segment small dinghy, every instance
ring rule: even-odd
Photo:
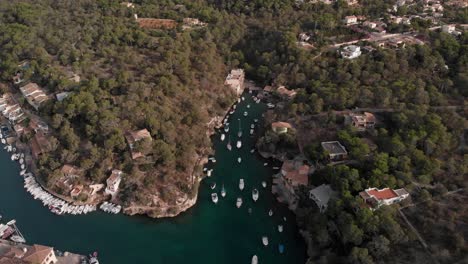
[[[218,200],[218,198],[217,193],[212,193],[211,196],[211,200],[212,198],[213,203],[217,204]]]
[[[281,232],[279,233],[283,232],[283,225],[278,225],[278,232]]]
[[[253,129],[255,128],[255,124],[251,124],[250,128]]]
[[[254,119],[254,122],[257,123],[258,121],[258,119]]]
[[[216,188],[216,184],[217,183],[213,182],[210,187],[212,190]]]
[[[272,209],[270,209],[268,215],[271,216],[273,215],[273,213]]]
[[[253,189],[252,194],[252,198],[255,203],[257,201],[259,197],[259,193],[257,189]]]
[[[282,254],[284,253],[284,245],[283,244],[279,244],[278,249],[279,249],[279,253]]]
[[[225,197],[226,195],[226,191],[224,187],[224,185],[222,185],[221,194],[222,197]]]
[[[254,129],[250,129],[250,135],[253,135],[254,133]]]
[[[265,166],[266,166],[269,164],[267,163],[262,164]]]
[[[258,258],[255,254],[252,258],[251,263],[252,264],[258,264]]]
[[[262,238],[262,242],[264,246],[268,246],[269,243],[268,238],[267,236],[263,236]]]
[[[241,157],[238,157],[237,161],[239,162],[237,163],[241,163],[242,161]]]
[[[210,177],[211,177],[212,173],[213,170],[211,169],[207,171],[207,176]]]
[[[255,151],[255,149],[251,149],[250,153],[254,153]]]
[[[208,170],[205,166],[203,169],[204,173],[205,172]]]
[[[225,134],[221,134],[221,139],[220,137],[221,141],[224,141],[225,137]]]
[[[247,108],[250,108],[250,104],[249,105],[248,103]]]
[[[6,144],[6,140],[2,138],[1,141],[2,144]]]
[[[262,181],[262,187],[265,188],[267,187],[267,183],[264,181]]]
[[[244,181],[244,179],[240,179],[239,182],[239,189],[242,191],[244,188],[244,184],[245,186]]]
[[[224,127],[224,130],[226,133],[229,132],[229,126],[228,125]]]
[[[237,149],[238,148],[241,148],[242,147],[242,143],[239,139],[236,144]]]
[[[241,207],[243,202],[241,197],[238,197],[236,203],[236,207],[239,208]]]
[[[241,97],[241,100],[244,101],[245,99],[245,97]]]

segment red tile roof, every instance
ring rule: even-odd
[[[385,189],[379,190],[373,189],[366,192],[370,195],[372,195],[375,197],[379,200],[391,199],[392,198],[398,197],[398,196],[392,189],[386,188]]]
[[[292,128],[291,124],[290,124],[286,122],[275,122],[271,124],[272,128]]]

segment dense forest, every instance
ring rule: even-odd
[[[0,2],[0,68],[2,81],[9,82],[21,60],[31,60],[31,68],[24,74],[51,93],[67,91],[72,94],[61,102],[52,100],[39,111],[53,128],[54,151],[38,160],[45,182],[52,183],[60,176],[59,169],[63,163],[73,164],[88,171],[82,181],[103,182],[110,168],[121,168],[125,174],[121,199],[126,203],[151,204],[149,193],[169,202],[180,193],[194,193],[190,177],[197,158],[205,154],[210,145],[206,132],[206,123],[229,107],[234,97],[222,84],[228,69],[240,67],[259,85],[284,85],[299,92],[295,99],[285,104],[285,111],[276,111],[272,118],[297,121],[312,120],[331,132],[328,138],[313,138],[319,140],[340,140],[348,150],[354,165],[327,166],[317,142],[305,146],[303,152],[311,163],[321,165],[311,177],[312,184],[329,183],[338,194],[324,214],[319,213],[304,191],[297,214],[300,227],[308,233],[310,263],[394,263],[392,251],[399,252],[409,262],[415,262],[407,248],[416,248],[417,240],[400,219],[396,207],[386,207],[373,212],[363,206],[356,194],[368,187],[404,187],[411,191],[414,202],[424,201],[467,186],[467,157],[464,142],[466,123],[465,98],[468,94],[468,32],[457,37],[428,29],[426,23],[415,23],[405,29],[418,31],[426,45],[409,45],[403,49],[377,49],[354,60],[343,60],[332,50],[324,48],[337,36],[347,37],[352,33],[340,23],[345,15],[362,15],[375,19],[381,17],[396,1],[361,1],[359,6],[349,8],[343,0],[331,5],[275,0],[147,0],[133,1],[136,8],[128,8],[113,0],[53,0]],[[382,122],[376,129],[363,134],[343,125],[343,120],[332,111],[356,107],[381,108],[394,110],[379,116]],[[209,24],[206,28],[191,30],[174,29],[160,30],[140,29],[134,19],[134,13],[141,17],[164,18],[180,21],[187,17],[194,17]],[[136,146],[148,156],[142,163],[131,160],[124,136],[126,132],[144,128],[150,131],[153,141]],[[453,235],[448,242],[452,251],[435,254],[441,263],[450,263],[467,254],[466,237]],[[295,144],[296,133],[278,137],[268,131],[260,141],[276,143],[278,151],[288,151],[294,155],[300,153]],[[446,21],[468,23],[468,10],[451,7],[444,11]],[[308,50],[297,47],[297,35],[302,32],[311,33],[316,49]],[[67,69],[78,73],[83,81],[77,84],[65,79]],[[459,106],[462,111],[446,110],[445,106]],[[406,13],[418,12],[418,8],[400,11]],[[404,30],[395,26],[392,30]]]

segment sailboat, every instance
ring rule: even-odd
[[[242,135],[241,122],[239,118],[238,120],[239,126],[238,137],[242,137]]]
[[[221,196],[224,197],[226,196],[226,191],[224,185],[223,183],[221,191]]]
[[[218,200],[218,198],[217,193],[212,193],[211,196],[213,203],[217,204]]]
[[[239,182],[239,189],[242,191],[244,188],[244,179],[240,179]]]
[[[225,134],[221,134],[221,141],[224,141],[225,137]]]
[[[259,193],[257,189],[253,189],[252,194],[252,198],[254,201],[255,202],[257,201],[259,197]]]
[[[239,208],[241,207],[243,202],[241,197],[238,197],[236,203],[236,207]]]
[[[230,152],[232,149],[232,144],[231,146],[230,135],[229,138],[227,146],[227,148]]]
[[[258,258],[255,254],[252,258],[251,264],[258,264]]]

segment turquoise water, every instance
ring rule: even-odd
[[[271,194],[271,176],[275,173],[272,168],[263,166],[264,160],[249,151],[254,145],[255,139],[249,135],[250,125],[256,117],[261,127],[261,116],[265,109],[264,104],[255,104],[250,96],[246,94],[246,100],[239,104],[236,112],[230,118],[231,127],[230,132],[233,148],[231,152],[226,149],[227,137],[224,142],[220,142],[220,135],[216,134],[213,139],[216,163],[210,163],[209,167],[214,169],[212,176],[202,182],[197,203],[193,208],[175,218],[155,219],[139,216],[112,215],[100,212],[79,216],[57,216],[49,212],[38,200],[34,200],[23,188],[23,181],[19,174],[19,166],[11,161],[9,154],[0,150],[0,211],[5,220],[15,219],[28,244],[36,243],[53,246],[57,249],[85,254],[98,250],[101,263],[107,264],[132,263],[208,263],[250,263],[252,257],[255,253],[259,258],[259,263],[305,263],[305,245],[296,228],[293,214],[276,202]],[[235,147],[238,129],[238,118],[240,118],[243,131],[242,141],[243,145],[240,150]],[[211,202],[211,191],[210,186],[211,182],[216,182],[219,201],[216,205]],[[255,204],[251,197],[252,188],[257,188],[260,192],[260,199]],[[269,237],[269,246],[263,247],[261,240],[263,234]],[[238,210],[235,205],[237,197],[243,197],[244,203]],[[245,179],[245,189],[241,192],[238,187],[240,177]],[[220,189],[223,182],[227,192],[225,199],[220,196]],[[278,250],[278,243],[285,244],[285,252],[281,255]],[[283,224],[285,230],[281,233],[277,232],[277,224]],[[261,185],[261,181],[267,181],[269,186],[265,190]],[[274,215],[270,217],[267,213],[271,207],[274,211]],[[242,156],[242,163],[238,164],[237,159]],[[243,111],[248,111],[248,117],[243,116]],[[252,214],[248,213],[248,207],[252,208]],[[252,105],[249,110],[247,104]]]

